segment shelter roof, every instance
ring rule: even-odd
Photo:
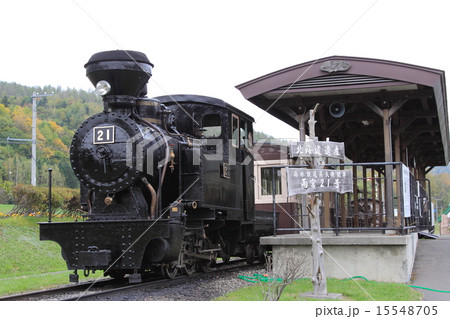
[[[354,161],[362,162],[375,161],[384,161],[383,110],[389,110],[392,136],[398,137],[399,147],[406,161],[410,160],[423,167],[431,167],[445,165],[449,162],[449,124],[444,71],[420,66],[392,61],[357,57],[331,56],[285,68],[238,85],[237,87],[246,99],[295,128],[308,116],[308,111],[320,102],[320,108],[317,117],[316,134],[321,139],[330,138],[330,140],[345,142],[347,156]],[[345,105],[345,113],[338,119],[329,114],[329,105],[334,102],[339,102]]]

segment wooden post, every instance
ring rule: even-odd
[[[324,253],[322,245],[322,239],[320,227],[320,215],[319,198],[318,194],[315,193],[311,195],[311,208],[308,210],[309,212],[311,228],[312,252],[313,269],[312,276],[312,281],[314,289],[313,295],[319,296],[323,296],[327,295],[327,290],[326,275],[324,269]],[[308,122],[309,126],[310,138],[315,140],[315,129],[314,127],[316,122],[314,119],[316,108],[314,110],[310,110],[310,118]],[[312,168],[324,168],[322,167],[314,167],[317,165],[315,159],[312,162]]]
[[[382,198],[383,200],[382,191],[382,186],[383,180],[379,171],[377,175],[378,177],[378,196],[380,205],[379,206],[379,221],[380,227],[382,227],[386,217],[383,213],[383,207]]]
[[[347,208],[346,199],[345,201],[346,196],[345,194],[341,194],[340,197],[340,204],[339,208],[341,219],[341,227],[347,227],[347,221],[346,223],[347,213]],[[345,162],[342,160],[340,160],[340,163],[342,164]],[[345,167],[341,166],[341,170],[344,170],[344,168]],[[337,206],[336,207],[336,213],[337,211]],[[337,203],[335,204],[337,205]]]
[[[320,215],[319,198],[318,194],[312,194],[311,209],[309,210],[311,227],[312,247],[313,272],[312,281],[314,289],[313,295],[323,296],[327,294],[327,288],[326,275],[324,269],[324,253],[322,245],[322,239],[320,227]]]
[[[307,210],[307,196],[305,195],[297,195],[297,203],[298,221],[303,229],[309,227],[309,222],[307,214],[305,214]],[[306,121],[303,117],[303,115],[299,116],[299,135],[300,141],[306,141],[305,126],[305,121]],[[302,159],[299,164],[305,164],[305,163]],[[300,229],[299,234],[301,231]]]
[[[331,199],[330,193],[327,192],[323,194],[323,199],[324,205],[323,203],[324,208],[324,212],[323,213],[324,217],[323,222],[324,220],[324,226],[325,228],[329,228],[331,223],[330,210],[330,197]]]
[[[402,167],[398,164],[396,167],[396,185],[397,207],[397,213],[396,226],[399,227],[402,225],[402,216],[404,212],[402,212],[403,209],[401,199],[402,199],[401,190],[401,182],[400,184],[401,176],[401,171]],[[395,136],[394,142],[395,148],[395,161],[397,162],[401,162],[401,148],[400,133],[398,127],[399,127],[399,123],[397,123],[394,136]],[[396,117],[396,121],[398,122],[398,114]]]
[[[368,227],[368,196],[367,177],[367,168],[365,165],[363,168],[363,194],[364,198],[363,203],[364,201],[363,216],[363,227]]]
[[[372,204],[372,219],[371,221],[372,227],[377,227],[377,206],[376,189],[375,170],[372,166],[371,171],[371,178]],[[380,224],[379,227],[381,226]]]
[[[385,201],[387,224],[388,227],[392,227],[394,218],[393,205],[393,169],[392,165],[385,165]],[[385,162],[392,162],[392,148],[391,137],[390,122],[389,109],[383,109],[383,122],[384,140]]]
[[[358,188],[358,184],[357,186],[358,181],[357,179],[358,175],[357,166],[352,166],[353,172],[353,177],[355,181],[353,184],[353,221],[351,226],[349,227],[359,227],[359,207]]]

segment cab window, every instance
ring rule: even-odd
[[[245,148],[250,149],[253,147],[253,141],[251,129],[251,124],[250,122],[241,120],[240,123],[240,146]]]
[[[220,115],[216,114],[208,114],[203,117],[202,125],[203,127],[203,135],[207,138],[216,138],[220,137],[222,130],[221,119]]]

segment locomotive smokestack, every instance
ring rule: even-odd
[[[85,65],[86,71],[86,75],[95,87],[99,94],[103,96],[121,95],[137,97],[141,95],[141,91],[146,91],[144,88],[151,76],[153,65],[144,53],[133,51],[116,50],[101,52],[94,54]]]

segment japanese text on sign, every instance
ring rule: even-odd
[[[300,142],[290,145],[291,153],[291,157],[319,157],[319,156],[332,158],[345,159],[345,152],[344,143],[340,142],[320,141],[314,141],[310,140],[312,141]]]
[[[305,194],[319,192],[333,192],[344,193],[353,191],[353,179],[352,170],[340,170],[318,169],[292,168],[287,168],[288,194],[289,196],[297,194]]]

